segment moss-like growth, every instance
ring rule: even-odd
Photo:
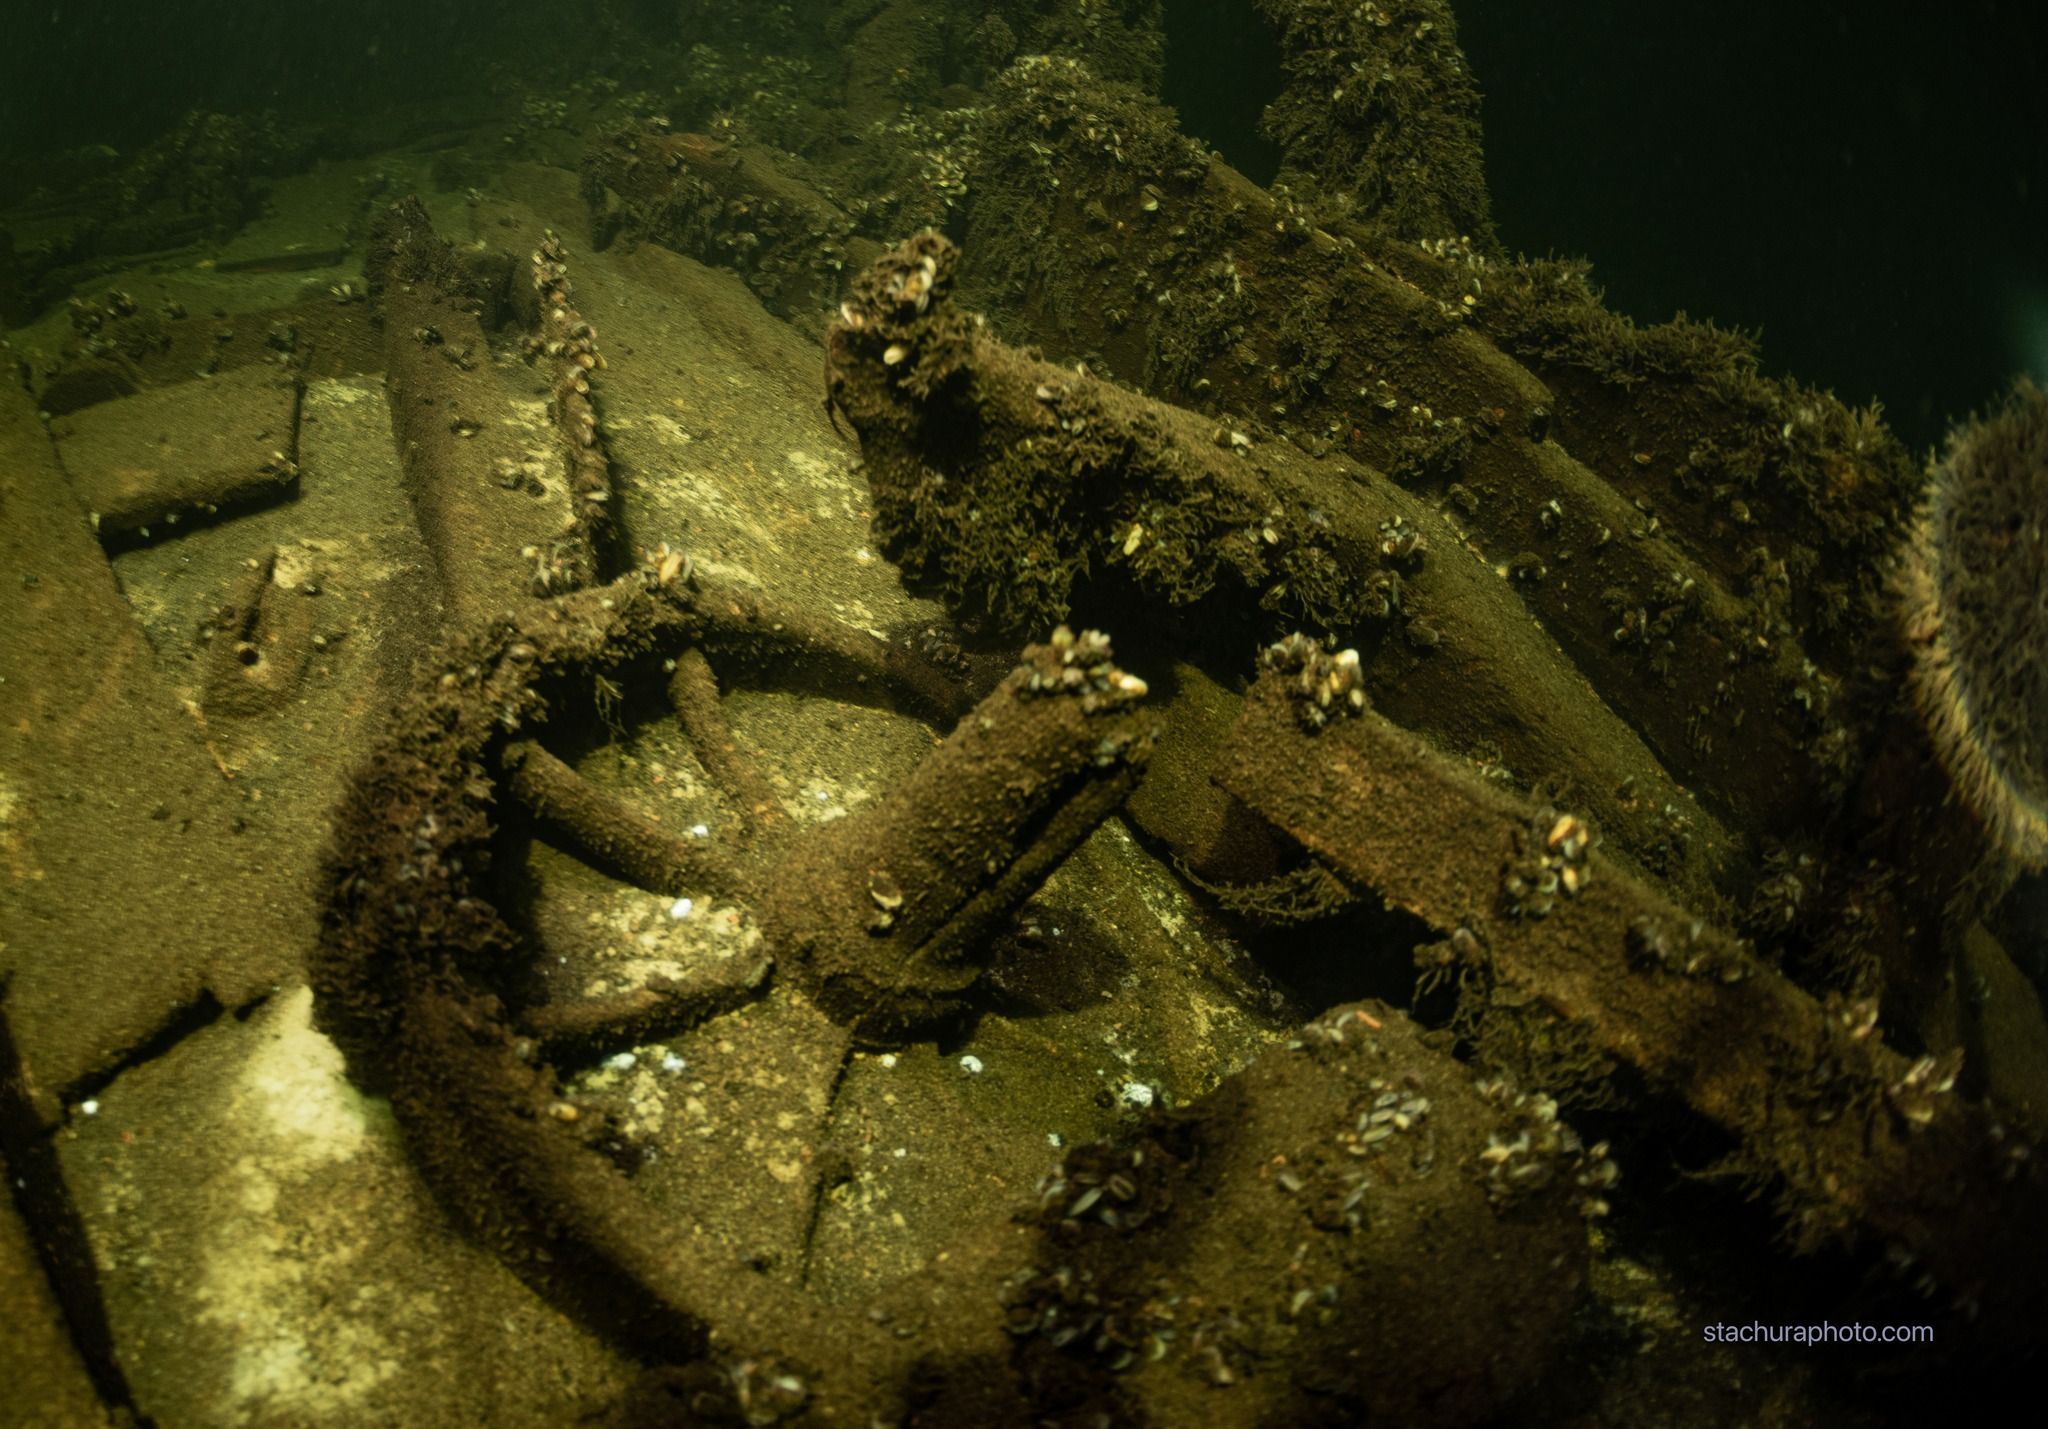
[[[773,311],[799,324],[813,324],[838,296],[846,271],[872,259],[878,248],[854,233],[851,218],[829,198],[794,176],[769,151],[701,134],[672,132],[664,121],[627,123],[601,137],[586,150],[582,163],[584,196],[592,207],[594,236],[601,248],[621,234],[651,239],[707,263],[734,268]]]
[[[1645,328],[1606,308],[1580,261],[1542,260],[1488,267],[1478,320],[1502,348],[1528,362],[1556,393],[1555,434],[1629,496],[1653,503],[1668,525],[1681,525],[1691,554],[1733,586],[1749,584],[1751,554],[1768,538],[1771,550],[1794,561],[1788,620],[1824,650],[1849,646],[1868,633],[1866,612],[1877,609],[1883,558],[1907,520],[1918,485],[1916,465],[1875,408],[1854,409],[1825,392],[1761,375],[1755,337],[1684,317]]]
[[[1180,627],[1179,652],[1237,676],[1246,648],[1294,630],[1356,643],[1369,696],[1392,717],[1459,751],[1495,744],[1515,767],[1575,784],[1619,841],[1646,853],[1666,841],[1667,816],[1691,823],[1697,835],[1669,871],[1694,890],[1731,856],[1729,837],[1549,642],[1529,638],[1529,617],[1513,586],[1472,555],[1446,517],[1380,473],[1199,416],[1001,344],[953,298],[958,251],[930,233],[894,249],[861,278],[827,338],[828,398],[859,434],[881,547],[967,619],[1025,634],[1097,610]]]
[[[1482,162],[1478,86],[1456,43],[1455,23],[1447,0],[1384,0],[1360,5],[1344,0],[1258,0],[1258,7],[1279,32],[1289,84],[1267,110],[1263,127],[1285,150],[1279,181],[1319,209],[1369,222],[1404,240],[1465,236],[1487,251],[1497,250]]]

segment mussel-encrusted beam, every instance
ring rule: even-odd
[[[524,1010],[519,1019],[519,1027],[539,1040],[538,1056],[550,1061],[593,1056],[674,1035],[723,1012],[737,1008],[761,990],[773,967],[771,959],[735,961],[707,976],[685,984],[658,977],[639,989],[579,1002],[555,1002]]]
[[[742,753],[722,712],[717,678],[701,651],[692,648],[677,656],[667,687],[670,703],[698,761],[712,781],[735,806],[743,829],[750,836],[786,827],[790,821],[755,763]]]
[[[1748,339],[1685,322],[1640,331],[1602,309],[1579,279],[1553,286],[1559,265],[1504,263],[1486,231],[1469,83],[1442,0],[1405,5],[1401,20],[1321,0],[1260,0],[1283,31],[1289,82],[1267,119],[1289,147],[1292,177],[1269,192],[1181,134],[1172,109],[1069,58],[1022,60],[988,88],[964,200],[962,283],[1007,340],[1096,365],[1149,395],[1378,470],[1444,515],[1488,565],[1507,570],[1530,614],[1680,781],[1745,834],[1797,830],[1828,788],[1839,795],[1846,705],[1829,695],[1863,661],[1868,612],[1855,587],[1874,588],[1885,524],[1904,515],[1914,463],[1873,414],[1853,413],[1830,396],[1759,377]],[[1551,355],[1600,363],[1604,382],[1578,382]]]
[[[767,883],[761,915],[765,935],[826,1010],[870,1039],[903,1039],[958,1013],[979,973],[978,946],[1127,795],[1152,745],[1153,723],[1133,709],[1146,685],[1117,668],[1103,636],[1060,629],[1049,644],[1029,648],[1020,666],[961,722],[950,737],[882,800],[800,843]]]
[[[733,890],[738,874],[717,850],[666,831],[658,823],[597,788],[535,740],[520,740],[507,745],[499,760],[511,792],[543,825],[562,835],[590,860],[648,890],[672,894],[708,885],[721,891]]]
[[[815,335],[849,275],[872,261],[881,248],[873,239],[854,234],[852,221],[836,203],[788,172],[787,160],[760,146],[670,130],[665,120],[623,126],[592,143],[583,160],[584,187],[598,247],[607,246],[617,234],[653,239],[702,262],[735,268],[772,310]]]
[[[827,337],[828,399],[859,431],[880,542],[913,575],[935,582],[965,614],[1026,631],[1063,618],[1076,596],[1128,591],[1157,612],[1177,611],[1233,660],[1263,634],[1295,624],[1360,640],[1373,699],[1393,717],[1465,755],[1492,749],[1522,778],[1568,780],[1631,853],[1688,889],[1704,889],[1737,855],[1730,838],[1540,632],[1508,583],[1474,556],[1439,512],[1369,467],[1312,457],[1005,346],[951,299],[958,250],[930,232],[895,248],[862,277]]]
[[[423,205],[413,197],[386,208],[373,225],[367,271],[383,327],[387,398],[409,497],[455,615],[462,620],[489,618],[528,594],[543,577],[552,590],[588,584],[596,570],[586,526],[572,516],[561,443],[565,438],[545,435],[537,452],[508,421],[508,392],[493,365],[487,325],[495,322],[507,303],[506,275],[482,259],[470,264],[434,232]],[[588,380],[557,372],[557,383]],[[572,499],[594,505],[586,488]],[[567,364],[580,374],[585,370],[570,356]]]
[[[1960,1299],[1997,1307],[2002,1325],[2031,1323],[2048,1269],[2038,1158],[2021,1123],[1953,1095],[1954,1059],[1906,1058],[1882,1045],[1873,1004],[1823,1005],[1756,958],[1735,938],[1702,922],[1603,857],[1579,817],[1529,804],[1492,787],[1354,699],[1356,665],[1295,640],[1273,652],[1217,765],[1219,782],[1343,873],[1446,934],[1463,955],[1584,1027],[1598,1045],[1732,1135],[1747,1168],[1780,1179],[1802,1244],[1864,1233],[1914,1254]]]
[[[566,527],[545,546],[531,548],[536,593],[587,586],[616,571],[620,564],[609,456],[600,427],[594,380],[607,363],[597,347],[597,331],[574,305],[566,248],[551,230],[529,257],[528,281],[534,306],[533,331],[526,344],[529,355],[550,371],[548,414],[559,439],[570,510]]]
[[[1286,82],[1262,118],[1262,130],[1283,149],[1276,185],[1300,195],[1321,212],[1343,213],[1374,224],[1408,242],[1463,234],[1484,251],[1497,251],[1482,161],[1479,85],[1458,46],[1451,0],[1401,0],[1388,6],[1331,4],[1326,0],[1253,0],[1276,33]]]

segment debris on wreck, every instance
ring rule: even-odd
[[[1492,225],[1472,75],[1447,0],[1237,0],[1273,42],[1272,183],[1238,173],[1163,104],[1173,11],[1159,2],[598,5],[549,62],[684,18],[694,42],[521,98],[492,70],[495,116],[352,167],[312,241],[219,248],[315,149],[270,121],[196,114],[21,227],[0,229],[0,314],[52,318],[0,420],[13,470],[29,696],[0,798],[0,841],[38,936],[0,940],[0,1148],[62,1309],[33,1311],[123,1416],[214,1423],[163,1408],[164,1321],[240,1352],[265,1313],[221,1313],[207,1256],[255,1247],[321,1323],[353,1332],[394,1305],[363,1246],[478,1268],[490,1294],[430,1286],[432,1348],[392,1330],[401,1381],[487,1319],[553,1383],[507,1416],[626,1425],[1650,1422],[1710,1380],[1740,1419],[1874,1396],[1788,1358],[1713,1359],[1690,1322],[1745,1298],[1933,1321],[1943,1342],[1890,1384],[1991,1369],[2040,1323],[2048,1025],[2026,968],[2014,878],[2045,862],[2040,582],[2046,397],[2023,383],[1924,474],[1879,415],[1761,371],[1755,341],[1689,320],[1640,327],[1604,307],[1578,262],[1511,258]],[[176,1154],[127,1100],[205,1028],[241,1053],[294,1017],[292,1054],[385,1157],[379,1183],[338,1161],[289,1188],[350,1242],[318,1267],[273,1185],[194,1178],[202,1232],[174,1246],[148,1177],[221,1161],[242,1101]],[[394,1185],[426,1211],[409,1242],[340,1196]],[[143,752],[159,801],[92,781]],[[101,1285],[147,1333],[93,1321]],[[283,1358],[334,1375],[333,1335]],[[91,1243],[48,1249],[76,1211]]]
[[[882,548],[964,612],[1006,631],[1029,631],[1066,617],[1084,580],[1091,600],[1180,617],[1206,650],[1244,649],[1289,628],[1359,640],[1366,683],[1381,706],[1455,749],[1495,742],[1513,766],[1573,780],[1618,839],[1671,876],[1707,887],[1734,852],[1729,836],[1548,643],[1527,638],[1528,618],[1513,590],[1470,553],[1441,515],[1372,468],[1266,441],[1005,346],[953,298],[957,249],[930,233],[899,247],[857,280],[828,336],[828,398],[860,434]]]
[[[1594,1045],[1735,1138],[1734,1159],[1777,1188],[1792,1235],[1807,1247],[1853,1238],[1904,1249],[1962,1303],[2009,1325],[2037,1315],[2045,1246],[2034,1226],[2036,1142],[2026,1126],[1955,1095],[1962,1050],[1914,1058],[1883,1045],[1875,1000],[1817,999],[1759,960],[1747,945],[1608,861],[1582,818],[1493,789],[1347,694],[1350,664],[1302,642],[1275,647],[1218,764],[1218,780],[1348,878],[1414,913],[1445,939],[1452,959],[1535,995],[1588,1032]]]

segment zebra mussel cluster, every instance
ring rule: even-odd
[[[1068,1354],[1093,1355],[1112,1373],[1122,1373],[1140,1362],[1163,1359],[1176,1334],[1178,1295],[1159,1290],[1134,1301],[1117,1293],[1118,1277],[1101,1262],[1114,1233],[1130,1233],[1172,1210],[1170,1183],[1181,1159],[1152,1135],[1130,1143],[1097,1142],[1072,1148],[1064,1161],[1039,1180],[1036,1218],[1053,1227],[1055,1239],[1072,1247],[1072,1256],[1060,1265],[1027,1267],[1008,1278],[1002,1292],[1006,1329],[1017,1338],[1037,1336],[1048,1348]]]
[[[1148,1165],[1148,1150],[1155,1171],[1163,1154],[1157,1147],[1144,1143],[1120,1149],[1103,1142],[1075,1148],[1065,1161],[1041,1178],[1037,1188],[1039,1199],[1038,1216],[1042,1221],[1074,1230],[1085,1224],[1096,1224],[1115,1231],[1133,1231],[1171,1208],[1172,1195],[1160,1176],[1142,1176]]]
[[[1019,670],[1027,672],[1020,698],[1064,693],[1080,695],[1084,713],[1118,706],[1145,696],[1149,688],[1144,680],[1119,669],[1113,662],[1109,637],[1099,630],[1086,630],[1077,635],[1064,625],[1055,628],[1047,644],[1030,647]]]
[[[1516,830],[1516,851],[1503,868],[1501,888],[1503,910],[1513,917],[1544,918],[1554,910],[1559,896],[1574,897],[1592,881],[1587,859],[1593,841],[1589,827],[1575,815],[1546,808],[1540,810],[1530,828]]]
[[[1609,1145],[1605,1140],[1586,1147],[1575,1130],[1559,1119],[1557,1102],[1546,1095],[1517,1092],[1506,1080],[1488,1080],[1475,1085],[1480,1095],[1509,1113],[1507,1123],[1489,1133],[1487,1143],[1476,1155],[1475,1165],[1490,1202],[1501,1212],[1532,1196],[1564,1186],[1576,1194],[1579,1213],[1589,1219],[1604,1217],[1611,1209],[1604,1195],[1619,1180],[1619,1166],[1609,1155]]]
[[[773,1359],[739,1359],[725,1366],[725,1378],[733,1409],[744,1423],[754,1429],[764,1429],[801,1415],[809,1399],[809,1388],[801,1377]]]
[[[1020,1340],[1035,1340],[1046,1351],[1093,1361],[1114,1376],[1176,1356],[1175,1366],[1216,1387],[1235,1384],[1240,1376],[1230,1361],[1248,1335],[1249,1328],[1233,1307],[1207,1303],[1204,1297],[1184,1295],[1165,1278],[1155,1282],[1143,1297],[1121,1295],[1090,1267],[1064,1264],[1051,1269],[1027,1268],[1009,1277],[1001,1293],[1006,1329]],[[1338,1302],[1337,1286],[1327,1285],[1305,1297],[1327,1307]],[[1288,1318],[1296,1318],[1306,1302],[1298,1298]]]
[[[1261,656],[1264,668],[1295,673],[1292,692],[1298,696],[1298,709],[1304,727],[1312,731],[1321,729],[1334,714],[1363,712],[1367,702],[1358,652],[1354,648],[1331,652],[1310,636],[1297,632],[1269,647]]]
[[[1052,1351],[1097,1356],[1110,1372],[1120,1374],[1143,1361],[1164,1359],[1176,1334],[1169,1301],[1152,1300],[1133,1308],[1091,1268],[1062,1265],[1049,1270],[1028,1268],[1010,1277],[1002,1291],[1006,1329],[1021,1340],[1035,1335]]]
[[[1625,936],[1625,948],[1632,966],[1649,971],[1735,983],[1747,976],[1748,966],[1740,943],[1711,933],[1702,919],[1687,919],[1678,929],[1645,914],[1632,920]]]
[[[1366,1086],[1371,1099],[1361,1103],[1352,1126],[1340,1130],[1334,1139],[1344,1155],[1353,1161],[1333,1167],[1321,1180],[1320,1194],[1312,1195],[1307,1209],[1311,1222],[1321,1230],[1355,1232],[1367,1229],[1369,1196],[1376,1186],[1375,1173],[1383,1180],[1398,1174],[1427,1175],[1436,1161],[1436,1140],[1424,1124],[1430,1114],[1431,1101],[1411,1086],[1393,1087],[1383,1078],[1372,1078]],[[1274,1174],[1274,1185],[1284,1193],[1295,1194],[1307,1189],[1303,1178],[1292,1169],[1282,1168]],[[1297,1300],[1290,1313],[1298,1313],[1305,1301]]]
[[[1302,1198],[1311,1224],[1324,1231],[1359,1231],[1366,1228],[1369,1197],[1377,1170],[1382,1182],[1397,1174],[1427,1175],[1436,1161],[1436,1139],[1425,1124],[1433,1107],[1417,1074],[1408,1071],[1396,1081],[1382,1076],[1369,1077],[1333,1139],[1344,1161],[1328,1159],[1327,1169],[1312,1168],[1304,1157],[1275,1168],[1270,1179],[1278,1192]],[[1387,1056],[1379,1040],[1367,1035],[1380,1029],[1377,1020],[1359,1008],[1341,1009],[1306,1023],[1286,1045],[1291,1052],[1315,1055],[1330,1054],[1347,1043],[1347,1032],[1359,1038],[1367,1055]]]

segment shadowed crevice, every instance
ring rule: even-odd
[[[0,1163],[6,1168],[7,1189],[26,1228],[37,1261],[64,1318],[69,1337],[101,1403],[145,1428],[152,1422],[140,1414],[116,1356],[113,1335],[96,1275],[90,1243],[61,1171],[54,1140],[46,1135],[26,1090],[23,1070],[6,1015],[6,985],[0,982]]]

